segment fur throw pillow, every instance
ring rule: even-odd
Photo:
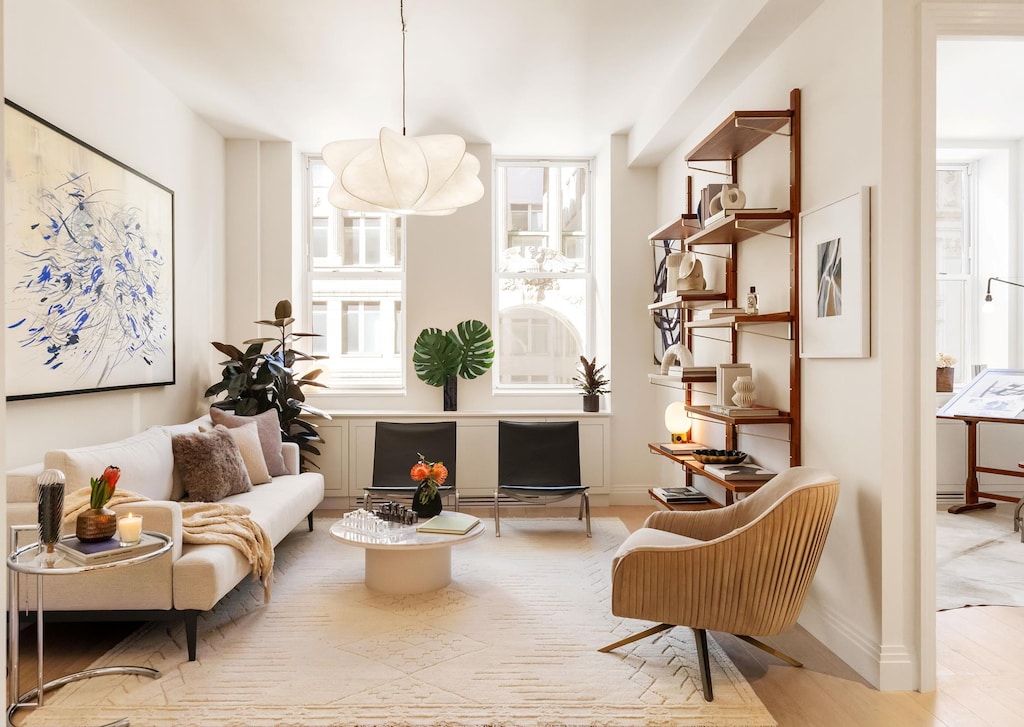
[[[173,435],[171,441],[174,463],[189,501],[215,502],[230,495],[250,491],[252,486],[241,455],[233,437],[223,429],[208,431]]]

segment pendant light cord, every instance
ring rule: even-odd
[[[407,30],[404,15],[404,0],[400,0],[400,14],[402,38],[402,135],[406,137],[406,32]]]

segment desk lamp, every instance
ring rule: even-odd
[[[686,405],[682,402],[677,402],[670,403],[665,412],[665,425],[671,435],[671,442],[679,444],[688,442],[692,422],[686,410]]]
[[[1001,279],[997,277],[989,277],[987,282],[986,293],[982,307],[982,311],[989,311],[993,308],[992,304],[991,283],[994,281],[1018,287],[1024,288],[1024,284],[1012,281]]]

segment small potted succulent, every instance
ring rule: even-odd
[[[581,389],[583,397],[583,412],[598,412],[600,407],[599,395],[611,392],[607,387],[611,381],[603,375],[606,365],[596,366],[596,357],[588,361],[586,357],[581,355],[577,375],[573,377],[577,387]]]

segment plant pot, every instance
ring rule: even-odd
[[[936,392],[953,392],[954,367],[951,367],[936,368]]]
[[[426,486],[423,482],[417,488],[413,497],[412,508],[420,518],[429,518],[439,514],[443,508],[441,497],[438,491],[435,489],[432,496],[428,498],[425,503],[421,501],[421,493]]]
[[[446,377],[443,387],[443,407],[444,411],[457,411],[457,386],[458,376],[451,375]]]
[[[600,395],[596,394],[586,394],[582,396],[583,400],[583,412],[598,412],[600,408]]]
[[[83,542],[99,542],[108,540],[114,536],[117,526],[116,513],[107,507],[100,508],[90,508],[78,516],[76,522],[76,537]]]

